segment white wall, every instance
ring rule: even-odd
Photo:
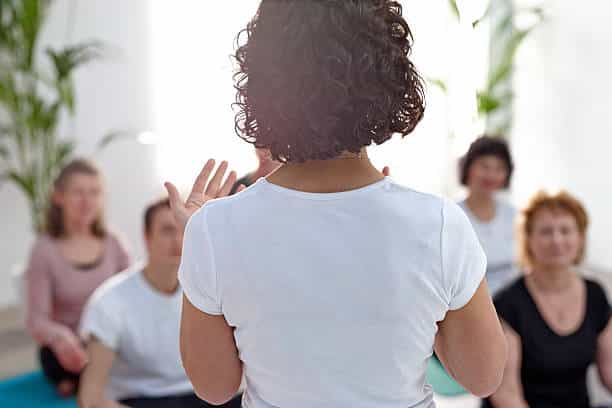
[[[548,19],[529,38],[519,53],[516,80],[516,124],[513,134],[513,144],[517,165],[516,177],[514,181],[514,196],[517,203],[522,205],[537,188],[566,188],[585,202],[592,219],[588,257],[588,263],[612,270],[612,252],[609,248],[612,228],[612,158],[610,154],[612,150],[612,89],[610,85],[610,74],[612,70],[612,55],[611,51],[612,27],[609,20],[612,15],[612,3],[595,0],[584,0],[579,7],[574,3],[562,1],[544,3]]]
[[[612,268],[612,251],[607,251],[607,236],[612,227],[612,200],[608,152],[612,147],[612,117],[607,111],[612,104],[607,78],[612,69],[612,55],[608,51],[612,28],[606,17],[612,14],[612,3],[587,0],[587,4],[578,8],[567,2],[547,2],[548,19],[528,40],[518,56],[516,123],[512,139],[518,167],[514,184],[514,201],[521,206],[534,190],[541,187],[565,187],[584,199],[593,218],[588,262]],[[179,94],[170,94],[174,99],[164,102],[160,89],[172,89],[172,77],[181,74],[180,64],[187,64],[190,53],[205,53],[207,38],[187,28],[182,28],[192,38],[183,43],[177,40],[176,49],[184,48],[180,62],[167,64],[169,70],[161,75],[150,62],[163,60],[170,47],[157,45],[154,53],[151,42],[159,29],[176,30],[181,29],[181,12],[175,10],[166,27],[153,13],[167,7],[145,0],[56,0],[43,41],[54,44],[96,38],[111,45],[111,57],[83,69],[77,76],[78,114],[69,129],[78,138],[81,151],[89,155],[100,136],[112,129],[147,130],[172,121],[159,109],[184,102]],[[141,212],[144,204],[161,193],[158,149],[127,140],[118,142],[96,157],[106,174],[108,190],[108,219],[126,235],[138,257],[142,254],[141,229]],[[445,189],[443,180],[449,169],[444,151],[447,147],[447,112],[438,90],[428,89],[429,104],[425,119],[414,134],[403,141],[395,140],[378,149],[373,158],[380,164],[390,164],[400,181],[426,191],[441,192]],[[414,59],[425,76],[444,77],[453,72],[462,61],[449,38],[457,34],[449,26],[446,2],[404,1],[406,15],[415,34]],[[0,239],[0,306],[16,301],[9,277],[9,269],[14,263],[24,260],[32,241],[29,217],[24,200],[12,187],[4,185],[0,189],[0,222],[7,234]],[[234,146],[237,142],[229,123],[226,133],[202,134],[214,147],[216,155],[221,139],[233,139],[225,146]],[[235,155],[240,173],[252,165],[247,145],[243,143]],[[74,25],[67,24],[73,6]],[[201,151],[202,161],[210,152]],[[180,135],[164,135],[172,139]]]
[[[85,1],[65,0],[56,0],[49,16],[49,26],[45,28],[41,49],[46,44],[64,44],[66,40],[73,42],[96,38],[110,45],[108,58],[85,68],[77,74],[76,79],[78,112],[73,122],[64,127],[76,137],[82,154],[91,155],[98,140],[108,131],[114,129],[144,130],[151,127],[152,121],[150,98],[149,51],[150,27],[149,9],[151,1],[143,0],[89,0]],[[154,149],[126,140],[117,143],[94,157],[104,171],[108,193],[107,213],[111,226],[116,226],[131,243],[135,254],[142,255],[142,245],[140,236],[142,211],[144,204],[161,193],[156,170]],[[24,199],[12,186],[5,185],[0,188],[0,224],[3,228],[3,235],[0,239],[0,306],[14,303],[17,299],[9,274],[11,266],[26,259],[33,237],[30,231],[30,219]],[[73,25],[69,24],[70,8],[75,6]]]

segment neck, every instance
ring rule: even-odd
[[[265,161],[263,162],[259,162],[258,168],[252,173],[249,176],[252,182],[258,181],[257,180],[262,177],[265,177],[275,171],[280,165],[280,163],[272,161]]]
[[[79,238],[88,237],[92,236],[92,229],[91,224],[82,223],[78,221],[70,220],[65,220],[64,225],[64,232],[66,237],[73,238]]]
[[[496,208],[496,204],[494,196],[490,194],[484,194],[471,192],[466,199],[466,203],[468,207],[477,218],[484,220],[488,220],[492,219],[495,215]]]
[[[271,182],[281,186],[306,192],[321,193],[326,193],[346,191],[366,186],[384,178],[381,172],[372,165],[364,149],[361,154],[345,154],[338,158],[327,160],[313,160],[302,163],[289,163],[282,166],[267,179]]]
[[[537,288],[544,292],[555,291],[561,291],[571,286],[576,277],[576,276],[570,268],[566,267],[549,267],[541,265],[535,265],[532,272],[529,276],[532,280]]]
[[[178,278],[178,267],[174,265],[161,265],[152,263],[148,263],[145,267],[143,273],[145,278],[149,284],[159,292],[170,295],[175,293],[179,285]]]

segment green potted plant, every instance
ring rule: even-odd
[[[73,155],[75,148],[75,141],[60,134],[59,127],[62,118],[75,114],[75,94],[73,76],[75,70],[101,56],[102,45],[95,41],[67,46],[61,49],[47,48],[44,53],[39,50],[40,33],[51,5],[52,0],[0,0],[0,182],[13,183],[25,196],[29,204],[33,228],[36,233],[42,232],[45,212],[52,183],[57,173]]]

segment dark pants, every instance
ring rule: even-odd
[[[79,376],[81,375],[65,370],[62,366],[57,358],[51,349],[47,347],[44,347],[39,350],[39,357],[43,373],[50,382],[56,386],[63,381],[68,380],[74,382],[78,387]]]
[[[187,394],[187,395],[152,398],[131,398],[122,400],[119,402],[131,408],[211,408],[215,407],[230,408],[241,408],[241,395],[237,396],[227,403],[220,406],[214,406],[200,399],[194,394]]]

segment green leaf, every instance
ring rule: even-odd
[[[494,111],[498,109],[501,104],[500,100],[489,94],[478,92],[477,97],[478,113],[487,115]]]
[[[34,179],[31,174],[20,174],[14,170],[12,170],[7,173],[7,179],[15,184],[19,188],[20,188],[29,200],[32,201],[36,198],[36,192],[35,183]]]
[[[18,91],[14,76],[12,72],[5,72],[0,78],[0,105],[4,105],[7,110],[12,113],[19,112],[20,110],[20,103],[19,105],[20,98],[19,91]]]
[[[75,145],[73,141],[63,141],[58,143],[55,150],[55,158],[53,167],[57,168],[61,168],[65,164],[75,151]]]
[[[0,48],[9,51],[9,54],[13,54],[17,47],[18,42],[16,38],[18,14],[16,6],[17,6],[16,2],[1,0],[0,3],[0,10],[2,15],[0,17]]]
[[[66,78],[57,83],[57,88],[60,99],[66,107],[70,114],[74,114],[75,104],[75,95],[74,97],[75,92],[73,83],[71,79]]]
[[[519,47],[526,37],[531,32],[532,28],[524,30],[518,30],[513,33],[506,45],[500,62],[492,71],[489,76],[487,87],[488,91],[494,89],[498,84],[507,79],[511,72],[514,64],[514,60]]]
[[[492,9],[492,2],[489,2],[489,3],[485,11],[481,17],[476,20],[472,22],[472,27],[475,28],[487,17],[488,17]]]
[[[43,132],[48,133],[54,132],[59,121],[60,118],[61,102],[57,101],[49,106],[45,105],[41,112],[40,117],[39,126]]]
[[[111,144],[118,140],[127,136],[127,133],[124,131],[111,131],[102,137],[102,138],[97,144],[96,149],[97,151],[101,151],[108,147]]]
[[[507,14],[497,25],[494,29],[493,35],[492,36],[494,40],[500,37],[505,36],[508,31],[513,30],[513,19],[514,17],[512,13]]]
[[[453,14],[457,19],[458,20],[460,20],[460,13],[456,0],[448,0],[451,11]]]
[[[498,85],[509,77],[511,73],[513,68],[513,64],[512,60],[508,61],[505,61],[500,65],[496,67],[490,75],[487,85],[487,90],[491,91],[497,87]]]
[[[98,58],[102,57],[104,48],[103,43],[96,41],[91,41],[89,42],[66,47],[58,51],[49,48],[45,51],[51,59],[54,66],[57,80],[59,82],[69,77],[75,69]]]
[[[446,94],[448,93],[448,87],[445,81],[442,80],[438,78],[427,78],[427,81],[433,85],[437,87],[443,92]]]
[[[21,41],[23,54],[20,66],[27,71],[34,65],[34,61],[37,43],[40,30],[45,15],[47,2],[43,0],[22,0],[18,2],[21,7],[18,11],[18,21],[21,37]]]

